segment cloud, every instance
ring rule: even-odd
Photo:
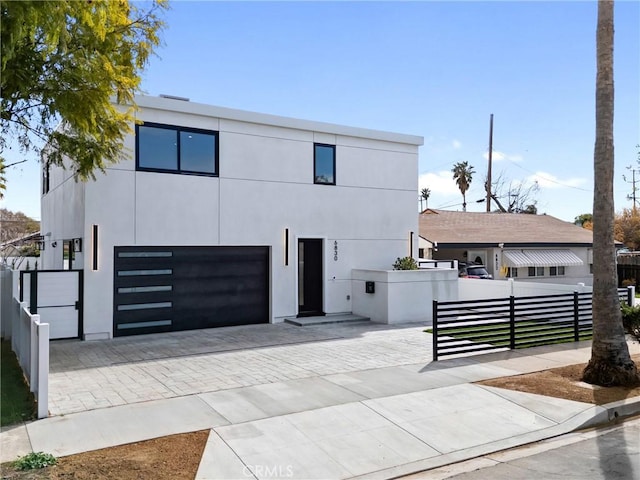
[[[493,150],[492,161],[501,161],[508,160],[514,162],[523,162],[523,156],[519,154],[508,154],[499,151]],[[483,154],[483,158],[488,159],[488,152]]]
[[[583,186],[587,181],[587,179],[577,177],[561,179],[549,173],[540,171],[535,173],[526,179],[530,182],[537,182],[541,188],[553,189],[557,189],[566,187],[570,187],[574,188]]]
[[[452,141],[452,145],[453,149],[457,150],[461,148],[462,147],[462,143],[459,141],[455,139]]]
[[[442,171],[434,173],[430,172],[419,175],[419,192],[424,188],[429,188],[432,194],[451,195],[460,193],[458,188],[453,179],[451,171]]]

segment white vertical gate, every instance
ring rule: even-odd
[[[50,339],[75,338],[82,338],[82,282],[83,272],[79,270],[39,270],[37,271],[23,272],[21,280],[21,290],[24,294],[21,300],[28,303],[31,314],[39,314],[41,323],[50,324]]]

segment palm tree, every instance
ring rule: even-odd
[[[614,109],[613,48],[614,23],[613,18],[613,0],[599,0],[597,27],[596,127],[594,155],[593,249],[593,334],[591,358],[583,373],[583,380],[589,383],[606,386],[621,385],[630,385],[638,382],[637,367],[630,357],[623,327],[619,302],[617,294],[617,273],[615,260],[614,223],[615,215],[613,197],[614,154],[613,135]]]
[[[466,192],[468,191],[470,184],[472,180],[472,176],[475,171],[473,170],[473,166],[470,166],[467,161],[463,162],[459,162],[455,164],[452,170],[453,174],[453,178],[458,186],[462,194],[463,198],[463,211],[467,212],[466,211]]]
[[[425,202],[425,208],[428,208],[428,200],[430,196],[431,192],[429,188],[423,188],[421,191],[420,202],[422,203],[423,199]]]

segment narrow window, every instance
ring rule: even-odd
[[[43,165],[42,182],[42,191],[43,195],[48,193],[50,189],[50,164],[47,160]]]
[[[335,146],[322,144],[314,144],[314,183],[319,184],[336,185],[335,166]]]

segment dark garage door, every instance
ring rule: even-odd
[[[114,247],[114,336],[263,323],[269,323],[269,248],[261,246],[253,247],[129,247]]]

